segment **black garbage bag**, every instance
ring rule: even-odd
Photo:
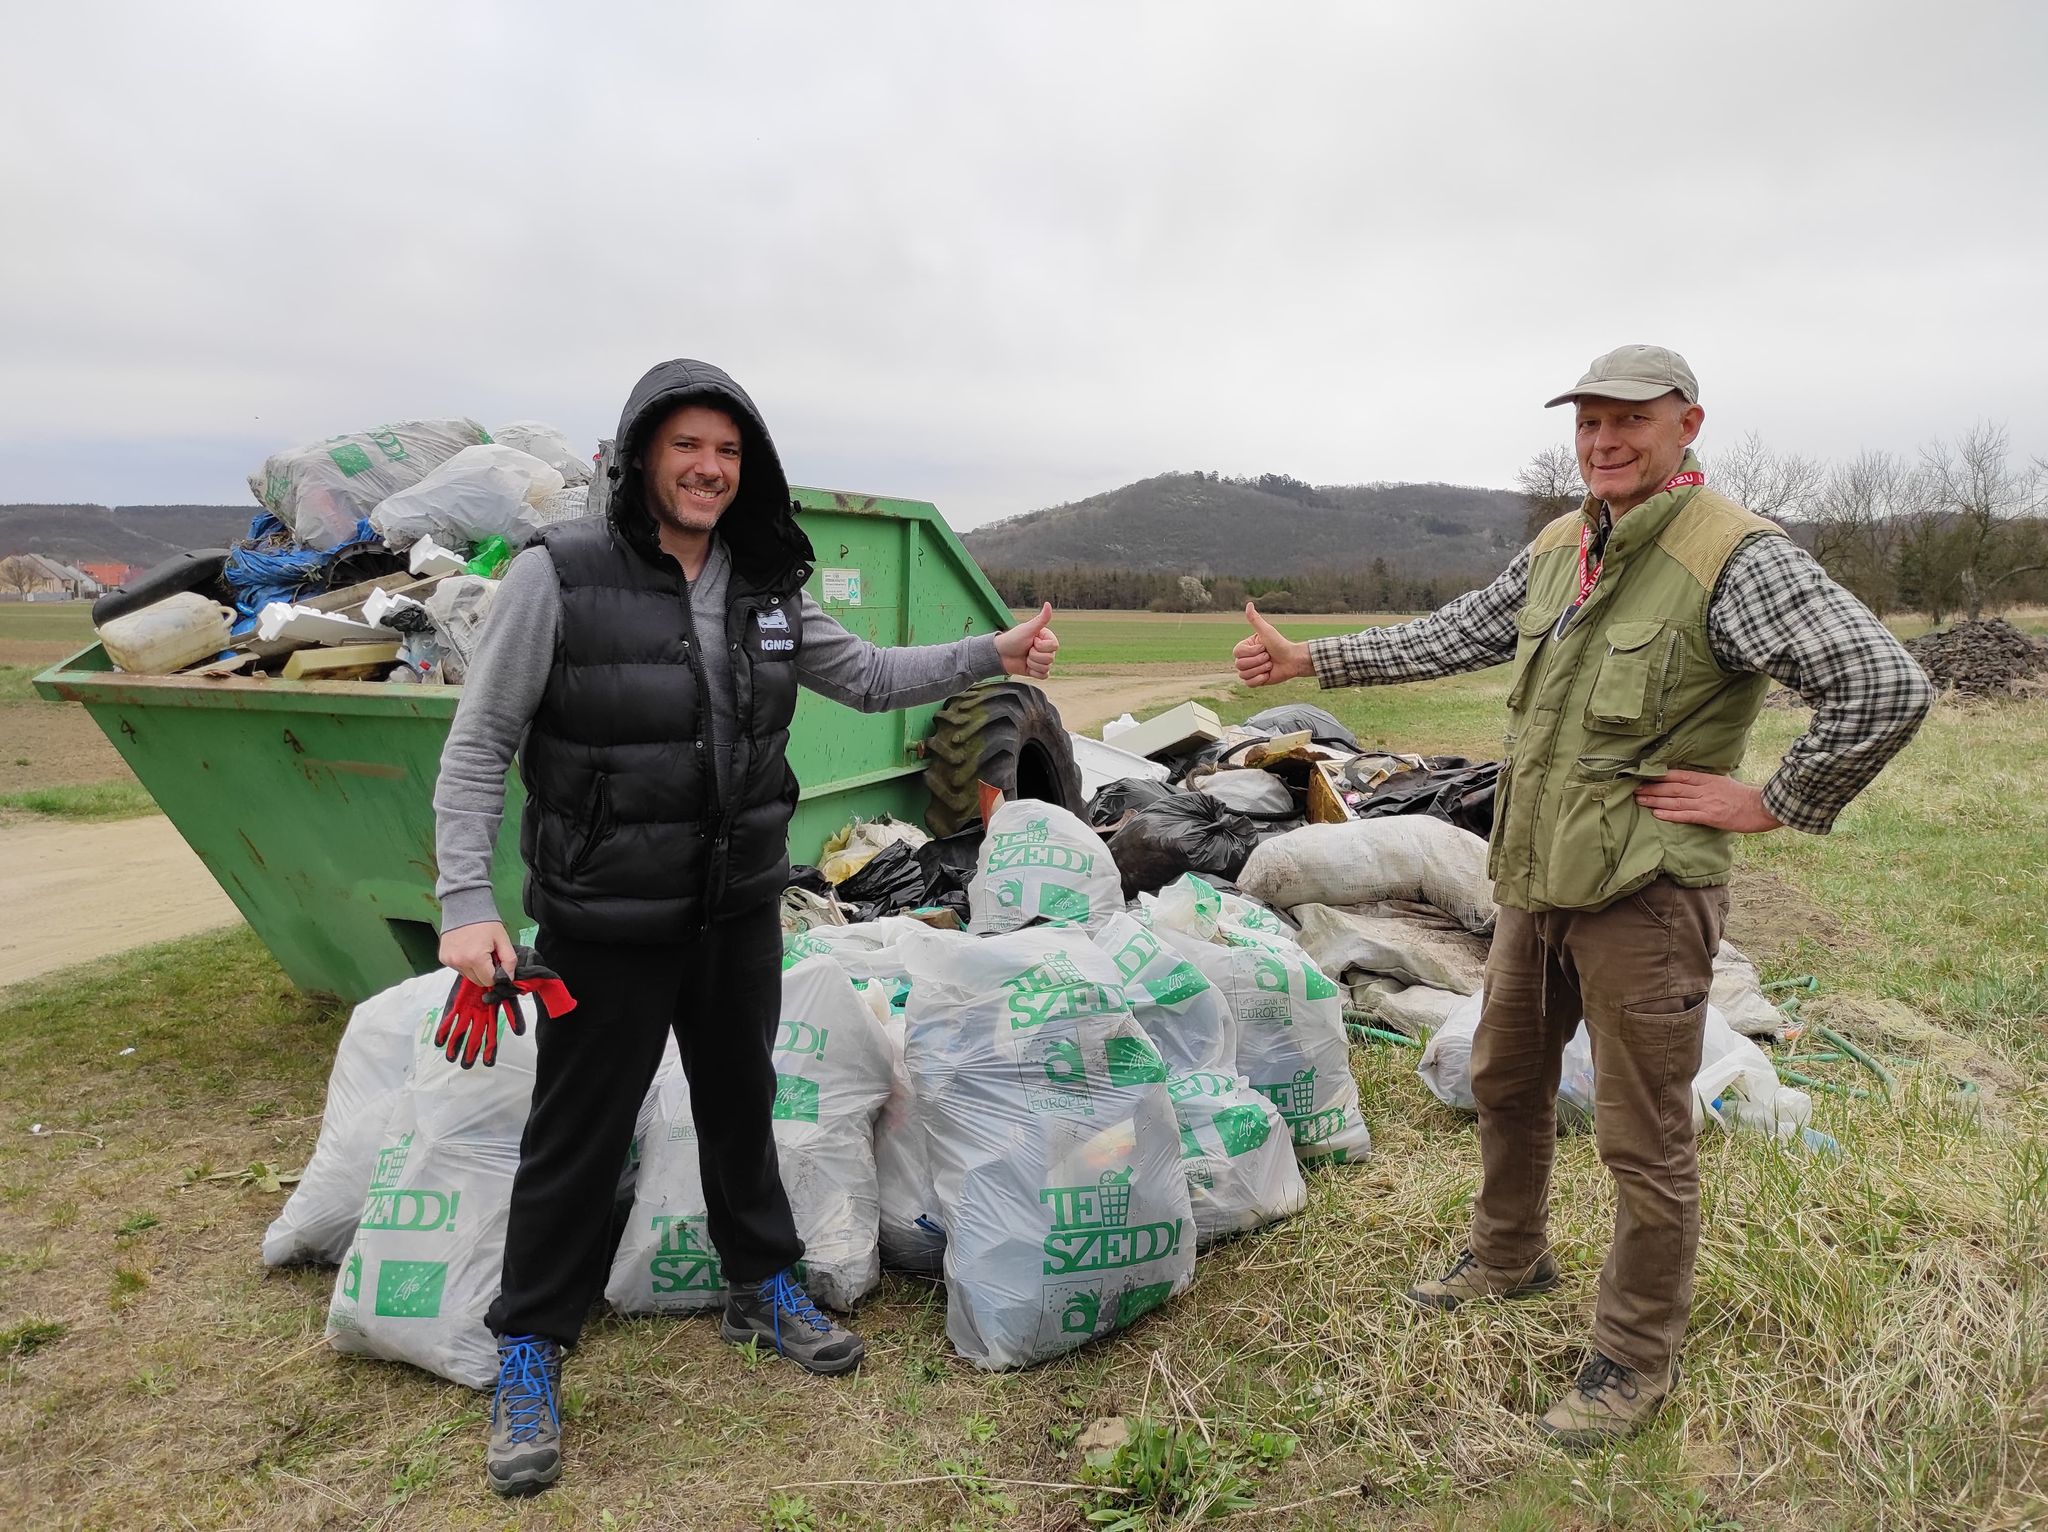
[[[926,880],[922,903],[911,908],[934,907],[946,909],[956,914],[964,927],[969,917],[969,887],[979,869],[985,826],[974,823],[950,835],[935,838],[916,848],[914,856]]]
[[[1140,892],[1155,892],[1189,871],[1234,880],[1263,835],[1261,827],[1249,818],[1228,809],[1203,792],[1178,793],[1137,810],[1108,841],[1108,848],[1119,870],[1126,899]]]
[[[1353,811],[1360,820],[1406,814],[1428,814],[1484,837],[1490,836],[1501,761],[1474,763],[1458,757],[1428,757],[1429,768],[1393,776],[1377,786],[1363,804],[1354,806]]]
[[[1124,778],[1104,784],[1090,799],[1083,816],[1091,827],[1101,832],[1113,831],[1137,810],[1176,794],[1176,789],[1167,783],[1143,778]]]
[[[946,837],[937,838],[915,848],[899,842],[885,847],[832,891],[854,921],[865,921],[925,908],[943,908],[956,913],[964,926],[969,914],[968,886],[978,866],[983,829],[978,824]]]
[[[1267,708],[1246,720],[1246,726],[1270,730],[1275,736],[1307,730],[1314,742],[1356,753],[1361,748],[1354,734],[1328,711],[1319,706],[1306,703],[1288,703]]]

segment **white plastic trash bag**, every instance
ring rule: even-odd
[[[605,1289],[605,1298],[620,1314],[678,1314],[722,1306],[727,1292],[721,1261],[708,1235],[706,1202],[702,1188],[698,1138],[690,1110],[689,1091],[672,1037],[643,1105],[638,1132],[639,1160],[633,1199]]]
[[[1307,1194],[1286,1123],[1278,1108],[1233,1071],[1198,1071],[1172,1076],[1167,1085],[1181,1136],[1182,1167],[1187,1181],[1199,1249],[1227,1235],[1251,1232],[1303,1209]]]
[[[411,1071],[417,1045],[435,1029],[457,975],[452,970],[442,969],[401,983],[356,1005],[345,1028],[330,1074],[320,1129],[310,1158],[295,1189],[263,1237],[263,1259],[268,1266],[340,1263],[353,1239],[376,1164],[384,1124]]]
[[[1775,1039],[1781,1035],[1787,1023],[1786,1016],[1763,994],[1759,971],[1740,951],[1724,941],[1715,953],[1709,999],[1723,1014],[1736,1032],[1746,1037]]]
[[[478,422],[465,418],[401,421],[372,431],[346,435],[273,454],[247,479],[253,494],[303,543],[316,548],[331,547],[353,535],[357,525],[391,495],[414,484],[466,447],[489,442],[490,436]]]
[[[1140,893],[1138,903],[1148,919],[1159,928],[1173,930],[1207,943],[1220,940],[1225,925],[1253,937],[1293,940],[1292,929],[1279,915],[1261,903],[1221,891],[1195,873],[1186,873],[1154,895]]]
[[[1117,965],[1132,1012],[1169,1067],[1168,1094],[1173,1103],[1199,1248],[1224,1235],[1251,1231],[1300,1209],[1307,1199],[1288,1128],[1277,1107],[1236,1071],[1237,1029],[1226,998],[1173,943],[1129,914],[1114,916],[1094,938]]]
[[[1036,919],[1097,925],[1124,908],[1121,876],[1102,839],[1077,816],[1054,804],[1026,799],[1003,804],[990,819],[978,871],[970,887],[971,930],[981,934],[1013,931]]]
[[[1719,1008],[1709,1003],[1704,1024],[1701,1066],[1694,1080],[1693,1115],[1696,1129],[1710,1120],[1730,1129],[1743,1128],[1781,1139],[1793,1138],[1811,1117],[1811,1100],[1805,1093],[1781,1084],[1769,1059],[1755,1043],[1735,1032]],[[1417,1071],[1429,1089],[1446,1104],[1462,1111],[1476,1111],[1470,1077],[1470,1057],[1484,999],[1476,994],[1465,1000],[1427,1043]],[[1582,1021],[1565,1047],[1558,1100],[1558,1118],[1565,1126],[1582,1126],[1594,1120],[1595,1074],[1590,1033]]]
[[[446,1379],[476,1388],[490,1387],[498,1371],[497,1345],[483,1318],[500,1289],[511,1188],[533,1088],[535,1047],[532,1000],[521,997],[529,1022],[523,1035],[501,1027],[495,1066],[461,1069],[434,1047],[431,1028],[418,1039],[410,1079],[382,1126],[373,1173],[354,1239],[344,1257],[328,1315],[326,1338],[337,1351],[411,1363]]]
[[[1417,1072],[1430,1092],[1454,1110],[1476,1112],[1471,1083],[1471,1053],[1483,1005],[1483,995],[1476,992],[1462,1000],[1431,1035],[1422,1052]],[[1582,1022],[1568,1041],[1563,1054],[1556,1110],[1559,1124],[1568,1128],[1583,1127],[1592,1122],[1595,1082],[1590,1037]]]
[[[1371,1151],[1370,1134],[1363,1120],[1342,1017],[1342,991],[1292,941],[1226,924],[1221,931],[1234,945],[1205,944],[1177,931],[1168,936],[1227,998],[1238,1028],[1237,1071],[1278,1108],[1289,1128],[1296,1155],[1303,1162],[1325,1158],[1337,1162],[1361,1159]]]
[[[777,1076],[773,1127],[782,1179],[805,1250],[802,1275],[807,1290],[816,1302],[846,1312],[879,1283],[878,1221],[879,1201],[875,1155],[876,1119],[892,1088],[889,1048],[880,1024],[835,961],[814,956],[784,968],[782,1012],[772,1057]]]
[[[553,427],[539,421],[519,421],[491,428],[491,439],[539,459],[559,473],[568,486],[588,486],[593,476],[593,454],[580,453],[566,434]]]
[[[1123,1326],[1186,1288],[1194,1275],[1195,1235],[1164,1062],[1129,1012],[1115,964],[1076,928],[1042,927],[986,938],[931,930],[904,942],[912,983],[906,1015],[906,1068],[914,1090],[916,1117],[926,1136],[946,1244],[947,1333],[959,1353],[984,1368],[1018,1367],[1045,1360]]]
[[[879,1244],[882,1261],[890,1268],[928,1276],[942,1275],[946,1240],[938,1209],[927,1141],[917,1116],[913,1089],[904,1062],[905,1023],[901,1013],[893,1013],[882,1024],[891,1051],[892,1087],[876,1122],[874,1145],[879,1209]]]
[[[509,446],[493,443],[464,448],[417,482],[386,497],[369,516],[372,526],[392,549],[405,549],[427,534],[443,544],[475,544],[497,535],[517,546],[528,540],[540,524],[532,509],[564,488],[562,475],[540,459]]]
[[[1372,905],[1388,900],[1428,902],[1474,933],[1490,930],[1496,917],[1484,837],[1426,815],[1406,815],[1357,822],[1306,825],[1265,841],[1253,850],[1237,880],[1244,893],[1286,911],[1304,903],[1337,906]]]
[[[778,1085],[771,1113],[780,1175],[805,1252],[799,1272],[811,1296],[822,1305],[848,1311],[879,1282],[878,1197],[874,1149],[875,1119],[891,1088],[888,1047],[880,1023],[829,957],[801,957],[784,969],[781,1017],[772,1055]],[[709,1238],[696,1132],[683,1072],[662,1066],[644,1120],[636,1193],[605,1295],[622,1313],[671,1313],[712,1306],[725,1295],[722,1259]]]
[[[1119,972],[1128,1004],[1173,1075],[1201,1070],[1234,1070],[1238,1031],[1227,999],[1180,950],[1128,913],[1118,913],[1093,934],[1097,945],[1111,957]]]

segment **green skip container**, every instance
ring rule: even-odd
[[[432,789],[460,690],[452,687],[124,674],[94,645],[36,677],[38,695],[83,705],[298,987],[353,1003],[436,965],[438,937]],[[817,551],[809,594],[852,631],[883,645],[929,644],[1005,628],[1011,614],[932,504],[797,488],[800,522]],[[864,715],[804,691],[794,720],[789,755],[803,789],[789,840],[794,860],[815,861],[825,839],[855,816],[925,820],[925,745],[938,706]],[[525,796],[514,768],[492,874],[501,911],[522,909],[518,827]]]

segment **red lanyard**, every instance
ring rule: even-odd
[[[1602,558],[1592,558],[1593,526],[1588,523],[1582,526],[1579,548],[1577,593],[1574,599],[1560,615],[1554,631],[1560,637],[1573,615],[1581,608],[1596,586],[1604,561],[1604,537]],[[1704,485],[1705,475],[1701,470],[1679,472],[1666,481],[1662,492]]]

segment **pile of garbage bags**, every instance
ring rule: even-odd
[[[849,1310],[877,1287],[884,1267],[944,1279],[949,1339],[962,1356],[988,1369],[1033,1365],[1125,1327],[1189,1287],[1199,1249],[1289,1216],[1305,1206],[1304,1165],[1358,1160],[1371,1144],[1347,1061],[1339,992],[1268,907],[1189,876],[1131,906],[1101,837],[1058,806],[1022,800],[993,814],[964,879],[965,928],[903,913],[862,920],[823,920],[787,929],[773,1127],[780,1172],[806,1251],[800,1274],[818,1303]],[[326,1334],[336,1350],[405,1362],[479,1389],[495,1377],[495,1344],[482,1320],[497,1292],[511,1183],[533,1082],[535,1034],[501,1036],[495,1069],[451,1067],[431,1042],[453,975],[444,969],[400,985],[357,1006],[336,1055],[321,1132],[303,1178],[263,1240],[267,1264],[337,1263]],[[671,1043],[641,1106],[633,1149],[622,1167],[607,1301],[624,1315],[674,1315],[722,1304],[726,1280],[707,1222],[688,1084]],[[826,853],[843,888],[889,855],[915,856],[937,843],[886,825],[855,827]]]
[[[181,554],[94,603],[95,627],[115,667],[136,673],[283,674],[288,678],[460,683],[489,603],[474,587],[494,580],[514,553],[550,523],[591,513],[592,462],[558,429],[530,420],[487,429],[473,418],[409,420],[281,451],[248,476],[261,510],[234,548]]]

